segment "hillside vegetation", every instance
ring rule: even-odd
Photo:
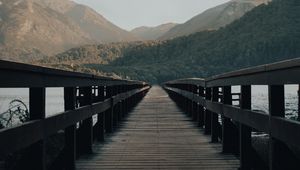
[[[227,25],[240,18],[245,14],[250,11],[254,8],[262,4],[266,4],[272,0],[232,0],[228,2],[209,9],[185,22],[174,27],[160,37],[158,38],[161,40],[176,38],[177,37],[189,35],[193,33],[210,30],[216,30]]]
[[[155,40],[159,38],[165,34],[171,29],[177,25],[178,24],[172,23],[167,23],[154,27],[148,27],[144,26],[136,28],[131,31],[130,32],[136,36],[143,40]]]
[[[110,53],[116,60],[112,60],[106,64],[96,62],[84,63],[80,66],[82,67],[103,72],[108,72],[117,74],[125,78],[137,79],[157,83],[173,79],[189,77],[205,77],[225,72],[247,67],[293,58],[300,57],[300,1],[296,0],[275,0],[268,5],[261,5],[254,9],[238,20],[227,26],[216,31],[206,31],[187,36],[180,37],[172,40],[156,42],[146,42],[138,45],[134,45],[133,48],[126,48],[120,53]]]

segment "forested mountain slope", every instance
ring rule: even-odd
[[[166,23],[168,24],[164,24],[154,27],[148,27],[144,26],[133,29],[131,32],[133,34],[140,38],[142,40],[155,40],[162,36],[163,35],[171,29],[177,25],[178,24],[172,23]]]
[[[159,38],[161,40],[174,38],[178,37],[192,34],[198,32],[210,30],[216,30],[229,24],[243,16],[246,13],[250,11],[254,8],[262,4],[267,4],[270,0],[232,0],[228,2],[212,8],[207,10],[184,23],[176,26],[171,29]]]
[[[300,57],[300,1],[296,0],[276,0],[268,5],[261,5],[245,15],[245,16],[224,28],[217,31],[208,31],[195,34],[190,36],[178,38],[158,45],[137,50],[131,51],[111,64],[111,67],[99,67],[96,65],[88,65],[88,67],[99,68],[108,71],[114,71],[130,77],[134,79],[140,79],[155,82],[160,82],[176,78],[191,77],[205,77],[242,68],[273,62],[293,58]]]
[[[112,51],[111,55],[115,58],[106,64],[95,62],[83,63],[79,67],[104,72],[112,72],[126,78],[136,79],[148,81],[154,83],[158,83],[173,79],[191,77],[205,77],[247,67],[274,62],[282,60],[300,57],[300,0],[275,0],[267,5],[260,5],[245,15],[240,19],[225,27],[216,31],[206,31],[187,36],[177,38],[172,40],[156,42],[147,42],[132,46],[132,48],[126,48],[120,53]]]

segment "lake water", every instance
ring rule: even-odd
[[[24,102],[29,107],[29,88],[20,88],[16,89],[8,88],[0,88],[0,113],[6,112],[8,110],[10,102],[15,99],[18,99]],[[64,111],[63,88],[46,88],[46,117],[57,114]],[[298,110],[298,95],[297,97],[298,85],[286,85],[285,88],[285,97],[286,117],[290,119],[296,119]],[[262,111],[268,113],[268,86],[252,86],[252,109]],[[232,92],[237,93],[235,92],[240,92],[240,88],[241,87],[237,86],[232,87]]]
[[[17,89],[11,88],[0,88],[0,113],[6,112],[9,107],[9,103],[13,100],[18,99],[22,101],[29,107],[29,89],[27,88],[15,88]],[[46,115],[49,116],[56,114],[57,114],[64,111],[64,101],[63,92],[64,94],[63,88],[47,88],[46,91]]]

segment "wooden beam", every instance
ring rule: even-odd
[[[79,152],[80,154],[91,153],[92,153],[93,135],[93,121],[92,117],[89,117],[81,122],[79,126],[78,146]],[[92,87],[81,87],[79,90],[80,97],[82,98],[80,105],[81,106],[87,106],[92,104]]]
[[[64,152],[65,152],[64,156],[65,162],[64,160],[65,166],[65,168],[69,170],[75,170],[76,152],[76,123],[73,124],[65,129],[65,145]],[[74,87],[66,87],[68,88],[64,88],[64,105],[65,111],[74,110],[75,110],[76,100],[76,88]]]
[[[211,112],[211,142],[214,143],[218,142],[218,136],[219,138],[218,129],[218,114],[213,112]],[[218,102],[219,92],[219,88],[217,87],[213,87],[212,96],[212,102],[216,102],[216,103]]]
[[[211,113],[206,107],[205,112],[205,134],[211,134]],[[207,100],[211,100],[211,96],[212,98],[211,94],[212,90],[211,92],[211,88],[206,88],[205,91],[205,99]]]
[[[43,138],[39,141],[33,144],[28,148],[26,150],[24,155],[23,155],[21,160],[18,165],[24,169],[36,169],[45,170],[46,168],[46,145],[44,137],[45,137],[43,133]],[[46,103],[46,89],[44,88],[30,88],[29,93],[29,104],[30,120],[38,120],[45,119],[46,117],[46,111],[45,107]]]
[[[252,131],[251,127],[248,126],[244,124],[240,123],[240,135],[239,133],[240,139],[240,169],[247,170],[252,168],[253,158],[253,151],[251,141],[251,131]],[[246,109],[251,110],[251,86],[241,86],[241,98],[240,103],[241,109]]]

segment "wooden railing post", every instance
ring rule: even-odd
[[[185,98],[186,105],[185,106],[187,115],[189,116],[190,114],[190,103],[189,99]],[[184,88],[185,91],[189,91],[189,87],[186,83],[183,88]]]
[[[112,99],[113,94],[113,90],[112,86],[106,86],[106,94],[105,98],[107,99],[111,99],[111,108],[106,111],[105,114],[105,131],[108,133],[112,133],[113,131],[113,97]]]
[[[205,109],[205,134],[211,134],[211,112],[209,110]],[[205,99],[207,100],[211,100],[211,88],[206,88],[205,91]]]
[[[193,108],[192,106],[192,112],[193,114],[192,119],[195,121],[199,120],[198,119],[198,103],[193,101],[192,104]],[[194,96],[198,96],[199,92],[198,94],[198,86],[194,85],[193,86],[192,85],[193,89]]]
[[[118,103],[114,106],[113,107],[113,124],[114,128],[117,128],[119,116],[118,117],[119,113],[119,103]],[[113,96],[117,95],[119,93],[118,88],[118,86],[113,86]]]
[[[211,112],[211,142],[216,143],[214,142],[218,142],[218,114]],[[214,102],[218,102],[219,90],[219,88],[217,87],[213,87],[212,100]]]
[[[253,150],[251,142],[251,133],[252,129],[246,125],[242,124],[240,124],[240,165],[240,169],[246,170],[251,169],[251,168],[253,161]],[[249,85],[245,86],[241,86],[241,98],[240,105],[241,109],[246,109],[251,110],[251,86]]]
[[[65,169],[70,170],[75,170],[76,150],[76,124],[73,124],[65,129],[65,146],[64,150],[65,152],[64,156],[65,160],[64,162],[65,164]],[[76,109],[75,108],[76,102],[76,89],[73,87],[65,87],[64,90],[64,105],[65,111],[72,110]]]
[[[194,108],[193,101],[189,99],[189,107],[188,105],[189,109],[189,114],[193,121]],[[190,93],[194,93],[194,86],[189,84],[188,86],[188,90]]]
[[[187,102],[186,98],[179,95],[178,94],[178,98],[180,99],[180,102],[179,102],[183,109],[184,108],[186,111],[185,113],[187,113]],[[178,87],[179,85],[179,89],[184,90],[185,89],[183,84],[179,84]]]
[[[79,141],[78,146],[79,144],[79,149],[80,153],[92,153],[93,135],[93,121],[92,117],[91,117],[82,121],[80,125]],[[79,89],[80,93],[81,101],[80,105],[82,106],[91,105],[92,103],[92,87],[83,87]]]
[[[204,108],[200,103],[198,106],[198,125],[199,127],[203,127],[204,125],[204,121],[205,123],[204,118]],[[204,97],[204,88],[200,86],[199,89],[199,95],[200,97]]]
[[[97,122],[94,126],[93,134],[94,138],[95,139],[96,139],[101,142],[105,141],[104,140],[104,133],[105,133],[104,131],[105,117],[104,113],[98,113],[97,116]],[[97,89],[98,93],[96,97],[95,101],[98,102],[104,101],[104,86],[98,86]]]
[[[123,106],[124,116],[126,116],[129,110],[129,109],[128,106],[129,108],[128,103],[129,99],[127,98],[126,98],[123,103]],[[129,90],[128,89],[128,85],[124,85],[124,92],[128,92]]]
[[[222,116],[222,152],[224,153],[228,153],[232,152],[231,143],[232,141],[230,133],[230,124],[231,120],[228,118],[224,116]],[[231,86],[224,86],[223,89],[223,104],[232,105],[232,99],[231,90]]]
[[[118,106],[118,121],[120,122],[122,120],[123,116],[123,110],[122,109],[123,101],[122,100],[118,103],[117,108]],[[118,94],[121,94],[122,92],[122,85],[119,85],[118,88]]]
[[[298,159],[296,159],[294,155],[288,146],[279,140],[275,139],[272,135],[272,129],[271,131],[269,141],[269,166],[270,170],[292,169],[294,169],[299,166],[298,163],[299,165]],[[270,121],[272,117],[285,117],[285,112],[284,91],[284,85],[270,85],[269,88],[269,109]]]
[[[24,169],[41,170],[45,170],[46,168],[46,148],[45,139],[43,139],[32,145],[26,150],[26,152],[18,166],[20,167],[16,169]],[[41,87],[37,87],[39,88],[30,88],[29,93],[29,104],[30,120],[32,120],[45,119],[46,115],[45,104],[46,106],[45,100],[46,102],[46,92],[45,88]]]
[[[234,153],[234,146],[236,137],[235,133],[232,128],[234,125],[228,117],[222,116],[222,152],[225,153]],[[227,105],[232,105],[232,99],[231,90],[231,86],[224,86],[223,89],[223,103]]]

